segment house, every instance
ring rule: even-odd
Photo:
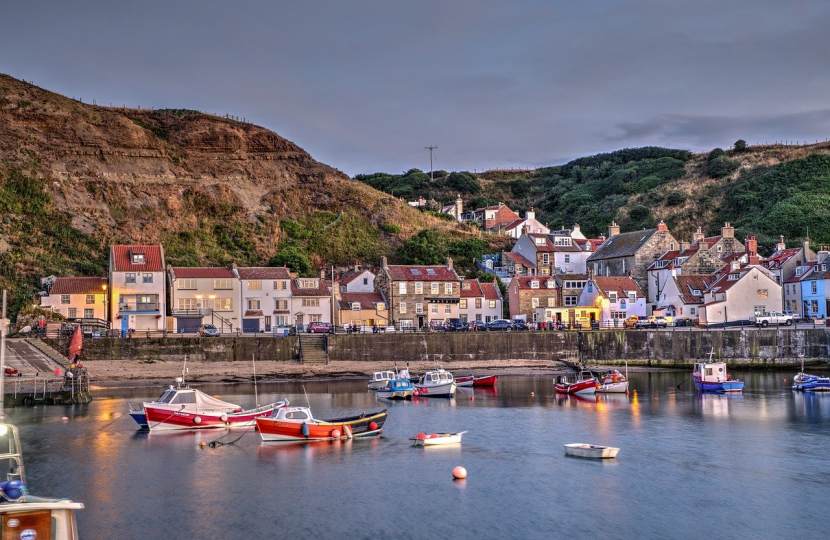
[[[585,273],[586,261],[591,254],[579,247],[570,235],[542,234],[527,233],[522,235],[514,245],[512,252],[517,253],[536,266],[531,269],[531,275],[550,275],[560,273]]]
[[[747,242],[748,264],[742,264],[737,260],[732,261],[728,270],[719,274],[716,279],[703,293],[703,303],[699,306],[698,314],[701,325],[726,325],[732,322],[749,320],[753,315],[780,310],[782,305],[782,288],[777,284],[771,271],[761,265],[754,244]]]
[[[625,319],[633,315],[646,316],[646,299],[636,282],[628,276],[620,277],[591,276],[587,281],[578,302],[582,306],[596,306],[599,310],[599,320],[602,326],[623,327]]]
[[[579,298],[587,283],[589,277],[588,274],[565,274],[556,276],[557,285],[559,290],[559,305],[567,308],[571,308],[580,305]]]
[[[159,245],[113,245],[110,250],[108,283],[111,307],[110,314],[112,326],[121,330],[123,336],[130,330],[145,331],[163,331],[166,327],[166,278],[163,247]]]
[[[375,291],[375,274],[367,269],[362,269],[357,263],[353,268],[337,279],[336,287],[333,288],[336,302],[335,321],[336,325],[381,326],[386,327],[389,323],[389,312],[387,302],[381,293]]]
[[[353,268],[338,278],[337,283],[337,287],[340,292],[375,292],[375,274],[367,269],[362,269],[357,263]]]
[[[465,215],[464,219],[467,221],[474,221],[486,231],[501,234],[503,234],[506,226],[519,219],[519,215],[502,203],[497,205],[479,208],[470,213]]]
[[[391,323],[401,328],[421,328],[433,322],[438,323],[450,318],[458,318],[461,295],[461,279],[453,268],[452,259],[448,258],[445,265],[388,265],[385,255],[381,261],[381,268],[376,278],[377,290],[388,300]]]
[[[668,251],[673,251],[679,248],[679,242],[672,236],[664,222],[660,221],[656,228],[633,232],[621,233],[618,225],[613,221],[610,227],[608,237],[600,247],[587,258],[587,264],[594,276],[631,276],[648,296],[650,292],[649,287],[647,270],[650,265]]]
[[[239,267],[236,271],[240,279],[239,298],[239,311],[242,317],[241,322],[243,332],[271,332],[280,327],[292,326],[295,322],[292,309],[293,296],[291,282],[292,277],[287,267]]]
[[[805,267],[800,267],[796,270],[807,268],[797,281],[801,304],[797,310],[806,319],[825,319],[830,311],[830,285],[828,281],[830,277],[827,260],[820,261],[809,261]],[[786,288],[793,278],[784,283]]]
[[[722,257],[728,258],[734,255],[741,256],[743,252],[733,252],[717,254],[705,240],[692,244],[680,243],[681,249],[668,251],[648,266],[648,291],[647,302],[654,309],[659,305],[663,305],[665,298],[664,289],[676,275],[689,274],[713,274],[729,264]]]
[[[526,212],[526,215],[524,219],[518,219],[508,224],[504,228],[504,234],[512,237],[518,239],[524,234],[528,233],[541,234],[545,235],[550,233],[550,230],[542,223],[535,219],[535,211],[531,210]]]
[[[561,307],[561,303],[557,281],[553,276],[522,276],[513,279],[508,289],[508,298],[510,315],[511,319],[521,319],[531,322],[538,322],[540,315],[539,308],[545,308],[549,309]],[[555,316],[551,310],[551,320],[555,320]]]
[[[804,302],[803,292],[805,289],[809,291],[809,295],[816,295],[817,291],[812,291],[812,285],[803,286],[801,282],[809,279],[814,269],[820,263],[817,261],[809,261],[804,264],[796,268],[796,273],[784,282],[783,289],[783,309],[795,311],[802,317],[807,318],[812,304]],[[818,305],[816,305],[816,311],[818,310]]]
[[[504,269],[505,267],[509,277],[536,275],[536,266],[535,262],[528,259],[519,253],[510,251],[512,252],[502,252],[502,263]]]
[[[189,333],[196,332],[202,324],[214,324],[220,332],[233,332],[240,328],[240,300],[241,282],[235,267],[176,267],[168,266],[168,280],[170,288],[170,309],[173,325],[171,330],[177,333]]]
[[[503,299],[500,291],[495,281],[491,282],[481,282],[477,279],[462,279],[459,306],[459,317],[465,322],[487,323],[493,320],[503,318]]]
[[[799,248],[787,248],[782,235],[778,244],[776,244],[776,250],[768,258],[761,260],[764,267],[771,271],[776,281],[779,285],[783,285],[787,280],[795,274],[796,268],[803,265],[808,262],[817,260],[817,255],[809,246],[809,241],[805,240]]]
[[[457,221],[462,221],[463,206],[463,202],[459,193],[456,200],[454,204],[442,207],[441,212],[442,214],[446,214],[451,216]]]
[[[109,304],[107,291],[108,287],[108,279],[103,277],[56,277],[48,290],[48,295],[41,297],[40,302],[42,307],[65,317],[70,320],[79,319],[98,319],[102,321],[108,321],[107,313]]]
[[[332,322],[332,294],[325,279],[321,278],[292,278],[291,283],[291,295],[290,308],[294,324],[298,331],[303,331],[308,323],[315,322]]]

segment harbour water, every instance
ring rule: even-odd
[[[388,407],[390,413],[381,437],[355,441],[299,444],[262,443],[253,430],[158,433],[139,432],[127,413],[127,402],[153,400],[162,388],[97,390],[92,404],[63,407],[15,408],[9,413],[21,432],[30,491],[37,495],[69,497],[87,504],[78,519],[83,539],[367,538],[450,538],[455,540],[493,538],[817,538],[830,526],[830,395],[795,394],[789,387],[794,372],[738,374],[748,382],[742,395],[698,395],[686,373],[635,373],[630,394],[581,398],[554,395],[551,376],[502,376],[496,390],[463,388],[455,399],[422,399],[412,402],[378,402],[363,381],[308,382],[300,383],[259,384],[259,403],[288,397],[294,405],[309,402],[314,415],[322,418]],[[600,462],[564,456],[564,443],[584,442],[621,447],[618,459]],[[468,431],[460,447],[414,448],[409,439],[420,432]],[[199,386],[209,393],[246,406],[255,402],[251,385]],[[459,464],[468,470],[468,480],[452,481],[451,470]],[[199,443],[218,440],[227,444],[200,449]]]

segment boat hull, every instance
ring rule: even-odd
[[[437,446],[454,445],[462,443],[462,438],[465,432],[460,432],[458,433],[440,433],[427,436],[427,438],[414,438],[415,446],[432,447]]]
[[[744,381],[733,380],[718,382],[701,381],[697,376],[694,380],[697,389],[702,392],[713,393],[739,393],[743,391],[744,387]]]
[[[277,402],[261,407],[245,411],[201,411],[175,410],[175,406],[159,406],[149,403],[144,404],[147,426],[152,431],[209,429],[214,428],[245,428],[253,426],[257,418],[271,414],[273,410],[286,405],[286,402]]]
[[[607,459],[616,458],[619,448],[599,446],[582,443],[573,443],[564,445],[566,455],[583,458],[592,459]]]
[[[398,400],[411,399],[414,393],[415,389],[413,387],[412,389],[400,390],[378,390],[376,395],[380,398],[385,399]]]
[[[262,440],[266,442],[313,441],[334,440],[348,438],[350,433],[352,437],[363,437],[375,435],[380,433],[387,416],[386,410],[373,414],[341,419],[315,421],[308,423],[292,422],[270,418],[256,418],[256,425]],[[337,437],[332,435],[335,430],[340,431]]]
[[[794,379],[794,383],[791,387],[795,390],[817,392],[826,392],[830,391],[830,378],[798,373]]]
[[[596,392],[601,393],[624,393],[628,392],[629,385],[628,381],[619,382],[601,383],[600,386],[596,390]]]
[[[597,383],[595,379],[590,379],[588,380],[580,381],[573,383],[559,383],[555,384],[555,389],[556,393],[565,394],[572,394],[585,395],[594,394],[597,390]]]
[[[434,385],[424,385],[416,384],[415,387],[421,397],[453,397],[456,391],[457,386],[455,381]]]
[[[133,405],[130,405],[130,416],[139,426],[143,428],[147,428],[148,426],[146,415],[142,404],[139,408],[133,409]]]

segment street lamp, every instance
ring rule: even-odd
[[[104,318],[107,324],[107,326],[109,325],[108,302],[108,294],[107,292],[108,286],[106,283],[102,284],[102,289],[104,293],[104,305],[105,309]]]

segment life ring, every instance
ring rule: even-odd
[[[200,424],[201,422],[201,418],[200,416],[196,416],[193,418],[193,422],[196,424]]]

